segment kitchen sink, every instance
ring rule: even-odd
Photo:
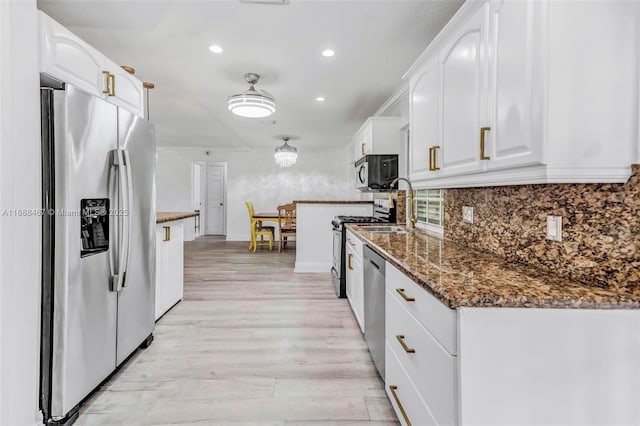
[[[409,232],[406,228],[398,226],[366,226],[368,227],[364,227],[368,232],[379,233],[409,233]]]

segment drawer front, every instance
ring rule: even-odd
[[[386,301],[386,315],[385,334],[388,344],[395,354],[424,401],[440,425],[456,425],[456,357],[451,355],[412,315],[387,288]]]
[[[421,399],[418,393],[391,347],[387,340],[385,351],[385,369],[386,373],[385,382],[385,389],[398,418],[402,425],[425,426],[437,426],[438,424],[433,417],[425,404]]]
[[[457,320],[456,311],[448,307],[425,289],[409,278],[392,265],[387,263],[385,284],[388,290],[399,300],[435,338],[439,342],[443,345],[450,354],[457,355]],[[414,299],[411,301],[406,299]]]
[[[362,258],[363,248],[363,242],[350,231],[347,231],[346,238],[346,246],[348,246],[352,248],[355,255],[361,259]]]

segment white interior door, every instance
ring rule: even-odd
[[[221,235],[225,234],[225,188],[226,184],[225,179],[225,171],[226,167],[223,165],[207,165],[206,174],[206,230],[205,234],[210,235]]]

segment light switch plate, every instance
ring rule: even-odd
[[[463,222],[473,224],[474,208],[469,206],[463,206],[462,209],[462,214]]]
[[[562,216],[556,216],[548,215],[547,218],[547,227],[546,236],[547,240],[562,242]]]

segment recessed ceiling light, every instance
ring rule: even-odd
[[[222,47],[221,47],[218,45],[211,45],[209,48],[210,51],[214,53],[222,53],[223,51]]]
[[[318,97],[317,96],[316,101],[320,102],[324,102],[325,100],[325,98],[323,97]]]
[[[335,55],[335,53],[334,51],[330,49],[327,49],[322,52],[323,57],[324,56],[327,57],[331,57]]]

